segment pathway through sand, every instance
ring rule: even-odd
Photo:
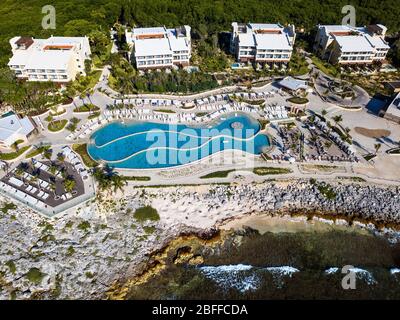
[[[386,137],[390,136],[391,132],[391,131],[383,129],[372,129],[361,127],[355,127],[354,130],[358,133],[364,136],[371,138],[379,138]]]
[[[351,227],[343,220],[338,220],[336,224],[332,221],[329,220],[316,218],[308,222],[307,217],[300,216],[298,217],[283,216],[277,217],[273,217],[263,214],[253,214],[231,220],[221,225],[220,228],[226,230],[234,229],[235,230],[242,229],[246,226],[259,231],[262,235],[267,232],[277,233],[316,232],[326,232],[335,230],[339,230],[352,232],[355,231],[364,234],[369,234],[367,230],[356,227]]]

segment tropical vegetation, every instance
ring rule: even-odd
[[[114,169],[106,165],[107,166],[101,167],[97,167],[92,170],[93,176],[98,185],[99,192],[105,192],[109,194],[113,192],[117,192],[119,190],[124,192],[124,186],[126,186],[127,182],[124,178],[119,175]]]

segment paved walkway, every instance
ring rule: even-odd
[[[369,101],[363,92],[360,93],[362,97],[358,102],[362,105],[362,109],[358,111],[351,111],[341,108],[334,104],[323,100],[317,92],[313,92],[308,95],[309,103],[307,107],[311,112],[321,113],[323,109],[327,110],[327,117],[331,122],[333,116],[338,115],[343,116],[342,127],[348,127],[351,129],[350,133],[354,140],[354,145],[360,155],[374,151],[374,144],[377,144],[377,139],[372,139],[359,134],[353,129],[357,126],[361,126],[367,128],[384,128],[391,131],[390,136],[386,138],[379,154],[375,161],[375,167],[384,166],[386,162],[388,168],[396,168],[393,164],[400,163],[399,158],[395,158],[384,153],[387,149],[394,147],[397,141],[400,141],[400,129],[398,125],[382,118],[377,117],[367,112],[366,107]],[[101,112],[105,111],[108,105],[115,105],[115,98],[111,95],[121,96],[108,87],[108,77],[110,73],[109,66],[103,68],[99,81],[94,88],[94,92],[91,96],[83,98],[75,98],[72,104],[65,107],[66,113],[57,118],[62,119],[70,119],[73,117],[80,119],[79,127],[88,120],[89,114],[85,113],[76,113],[72,111],[77,107],[86,104],[91,103],[99,107]],[[231,86],[191,95],[172,95],[146,94],[125,96],[125,98],[170,99],[184,101],[188,101],[213,95],[238,91],[247,91],[247,89],[239,86]],[[58,133],[51,133],[46,129],[41,131],[37,138],[32,143],[36,145],[41,143],[50,144],[56,149],[64,145],[72,144],[71,142],[65,139],[71,132],[64,130]],[[287,96],[276,95],[272,98],[267,99],[267,104],[287,105],[286,101]],[[252,91],[257,92],[274,90],[278,89],[274,83],[269,83],[261,87],[253,87]],[[360,168],[356,164],[351,172],[353,173],[365,174],[372,170],[370,166],[365,169],[363,163]],[[202,110],[196,108],[189,110],[177,109],[176,107],[173,111],[180,112],[198,112]],[[399,173],[389,169],[389,176],[396,180]],[[271,127],[268,131],[276,138],[279,144],[279,138]],[[47,123],[45,120],[46,114],[38,117],[46,127]],[[309,67],[311,71],[316,68],[311,62]],[[173,106],[163,106],[163,108],[174,108]],[[142,176],[146,173],[141,170],[141,174],[135,173]],[[379,175],[371,178],[378,177],[383,173],[379,171]],[[86,143],[87,139],[78,142]],[[319,71],[322,76],[326,75]],[[102,92],[108,92],[111,94],[106,94]],[[307,78],[308,74],[303,76]],[[214,167],[209,170],[215,170]]]

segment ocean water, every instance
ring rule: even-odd
[[[254,119],[244,116],[228,117],[213,126],[203,127],[191,127],[184,125],[172,125],[148,122],[136,122],[130,123],[114,122],[96,131],[91,137],[91,142],[88,146],[88,152],[93,159],[105,162],[112,167],[120,168],[143,169],[171,167],[190,163],[224,150],[242,150],[254,154],[260,154],[265,147],[269,146],[269,140],[267,136],[259,134],[260,124]]]

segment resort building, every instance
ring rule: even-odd
[[[28,117],[20,118],[14,114],[10,114],[0,118],[0,148],[10,148],[16,141],[21,140],[26,141],[30,134],[35,130],[35,126]]]
[[[391,94],[398,93],[400,92],[400,81],[398,80],[396,81],[392,81],[384,83],[385,88],[389,90]]]
[[[278,82],[279,86],[284,90],[294,95],[299,95],[303,93],[306,93],[309,88],[307,81],[297,79],[290,76],[287,76]]]
[[[291,57],[296,36],[295,27],[291,25],[284,27],[279,24],[264,24],[250,23],[246,24],[234,22],[232,24],[232,31],[230,47],[231,53],[235,55],[237,61],[242,62],[268,63],[273,64],[289,63]]]
[[[191,55],[191,27],[186,25],[172,29],[168,29],[165,27],[139,28],[135,28],[131,31],[125,30],[126,40],[132,51],[132,56],[138,69],[167,68],[171,68],[174,66],[189,66]]]
[[[393,100],[381,114],[385,118],[392,121],[399,123],[400,123],[400,93],[397,93]]]
[[[387,29],[385,26],[378,24],[365,27],[360,27],[356,28],[345,25],[318,25],[318,30],[314,45],[314,51],[323,59],[328,61],[333,64],[338,64],[342,65],[351,64],[360,64],[362,65],[376,63],[383,63],[390,48],[388,44],[384,39]]]
[[[17,78],[29,81],[50,81],[64,83],[72,81],[79,75],[85,75],[85,60],[90,59],[91,53],[89,41],[87,37],[51,37],[47,39],[35,39],[31,37],[15,37],[10,40],[13,55],[7,65],[15,72]]]

